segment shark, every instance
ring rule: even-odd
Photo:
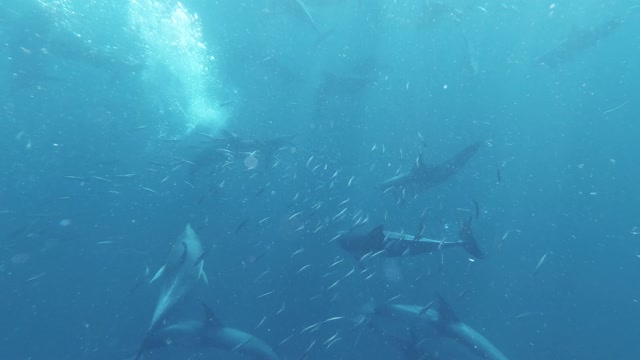
[[[555,69],[563,63],[573,60],[586,50],[596,45],[601,40],[608,36],[618,28],[624,21],[622,17],[617,17],[597,26],[587,30],[573,30],[564,41],[541,56],[536,61],[537,64],[544,65],[551,69]]]
[[[209,283],[204,268],[204,257],[206,253],[203,249],[200,239],[192,228],[190,224],[187,224],[185,229],[172,247],[168,258],[166,264],[159,269],[150,281],[150,283],[161,282],[161,291],[154,311],[149,329],[150,333],[154,331],[161,322],[174,307],[178,303],[195,287],[199,280]]]
[[[471,220],[460,223],[460,232],[459,230],[460,241],[452,241],[436,240],[412,235],[408,234],[384,230],[384,225],[380,225],[368,232],[364,233],[347,233],[339,237],[337,241],[341,248],[352,255],[357,259],[361,259],[368,254],[372,255],[380,252],[383,256],[390,257],[396,257],[425,254],[434,252],[443,249],[458,247],[462,247],[471,255],[475,258],[481,259],[485,256],[478,244],[471,230]]]
[[[467,350],[482,359],[489,360],[507,360],[506,356],[484,336],[476,330],[459,319],[443,298],[439,295],[436,300],[426,306],[399,304],[385,304],[377,307],[367,306],[357,324],[366,324],[367,327],[391,342],[399,345],[404,354],[411,360],[429,358],[428,340],[442,338],[450,338]]]
[[[262,340],[251,334],[238,329],[224,326],[207,305],[203,303],[204,318],[199,320],[191,320],[179,322],[158,328],[145,339],[135,359],[139,359],[144,354],[156,349],[165,348],[171,346],[189,349],[214,348],[234,352],[246,357],[258,360],[279,360],[280,358],[272,348]]]
[[[434,186],[444,182],[460,171],[475,154],[483,144],[481,140],[466,147],[452,157],[442,163],[433,165],[425,163],[421,155],[417,158],[416,162],[410,171],[396,175],[380,184],[380,188],[387,190],[395,188],[411,188],[417,191],[425,191]]]

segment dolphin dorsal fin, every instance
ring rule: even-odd
[[[439,322],[443,325],[447,326],[447,325],[460,322],[457,316],[453,311],[449,304],[446,301],[442,295],[438,294],[437,297],[437,309],[439,316]]]
[[[373,236],[378,235],[383,235],[384,225],[382,224],[377,226],[369,232],[369,235]]]
[[[205,320],[206,327],[211,328],[216,328],[223,327],[223,325],[221,321],[217,318],[215,314],[211,309],[206,303],[202,302],[203,310],[204,310]]]

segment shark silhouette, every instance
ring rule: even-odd
[[[280,358],[268,344],[253,335],[237,329],[224,326],[206,304],[203,304],[205,319],[184,321],[161,327],[147,337],[143,343],[136,359],[140,358],[142,354],[157,349],[172,346],[194,349],[210,347],[238,353],[238,354],[258,360],[279,360]]]
[[[160,295],[153,316],[149,330],[151,333],[166,316],[168,312],[192,290],[201,278],[208,283],[207,277],[203,269],[205,253],[199,238],[190,225],[188,223],[185,229],[171,249],[169,256],[165,265],[161,267],[151,280],[151,283],[158,281],[162,282]]]
[[[604,23],[589,30],[573,30],[563,42],[538,58],[536,62],[539,64],[544,65],[552,69],[556,68],[563,63],[573,60],[580,54],[597,44],[601,40],[609,35],[623,23],[623,18],[614,18]]]
[[[434,186],[444,182],[463,168],[470,159],[476,153],[483,143],[479,141],[468,146],[443,163],[432,165],[425,164],[421,156],[419,156],[415,164],[411,170],[393,177],[383,182],[380,187],[384,189],[397,188],[412,188],[417,191],[424,191]]]
[[[507,360],[506,356],[486,338],[477,331],[459,319],[441,296],[430,306],[395,304],[387,304],[374,308],[368,307],[359,323],[366,324],[377,333],[399,345],[405,354],[412,354],[410,359],[424,359],[429,349],[421,349],[421,345],[427,340],[440,337],[451,338],[475,355],[487,360]]]

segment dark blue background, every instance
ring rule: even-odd
[[[299,335],[301,328],[332,316],[353,316],[371,297],[379,303],[400,294],[400,303],[425,304],[438,292],[448,298],[460,317],[492,340],[510,359],[638,359],[640,247],[636,227],[640,227],[638,173],[640,42],[637,9],[616,1],[505,2],[480,6],[469,0],[449,3],[461,11],[458,21],[446,15],[431,23],[425,19],[423,1],[357,0],[306,2],[321,31],[333,31],[322,43],[314,29],[284,0],[185,1],[186,17],[170,22],[176,2],[153,8],[150,1],[137,0],[144,12],[128,1],[76,1],[56,3],[1,1],[2,62],[0,143],[0,359],[124,359],[135,351],[150,320],[158,289],[148,285],[129,293],[147,266],[154,274],[187,222],[193,223],[210,252],[204,261],[211,285],[198,289],[196,297],[207,302],[227,325],[249,331],[273,345],[284,358],[297,359],[315,338],[319,342],[309,356],[318,359],[366,359],[373,355],[399,356],[386,344],[359,335],[348,319],[328,324],[315,333]],[[355,274],[331,290],[324,289],[352,269],[352,260],[327,240],[349,227],[359,209],[370,216],[370,227],[383,222],[391,230],[417,231],[426,208],[427,236],[454,238],[458,220],[466,218],[475,198],[483,211],[473,228],[488,258],[471,263],[462,250],[445,251],[442,270],[440,253],[403,260],[378,260],[372,280]],[[278,165],[265,171],[247,170],[241,157],[222,171],[189,179],[187,163],[175,170],[176,158],[193,159],[206,138],[196,133],[216,134],[222,127],[250,139],[295,134],[295,147],[277,152]],[[407,171],[420,153],[430,162],[440,161],[477,139],[488,143],[458,176],[401,206],[375,186],[401,168]],[[622,15],[626,23],[604,40],[553,71],[534,61],[577,29],[587,29]],[[102,69],[60,50],[48,49],[53,40],[74,33],[117,56],[143,60],[148,66],[133,76]],[[341,210],[336,206],[349,197],[349,217],[335,224],[328,221]],[[339,329],[342,339],[326,351],[321,344]],[[304,222],[313,205],[321,200],[323,209]],[[146,20],[160,25],[151,32],[139,25]],[[531,275],[543,254],[549,254],[536,276]],[[197,39],[207,45],[204,51],[191,40],[181,45],[176,40]],[[472,74],[465,59],[471,56],[479,67]],[[201,196],[222,183],[216,192],[200,202]],[[215,120],[197,115],[213,109]],[[177,353],[158,353],[153,358],[170,358]],[[275,345],[293,333],[293,338],[281,347]],[[272,290],[276,293],[260,300],[255,297]],[[247,226],[235,233],[237,226],[248,217]],[[14,76],[25,70],[27,82]],[[284,301],[287,310],[275,316]],[[414,279],[431,272],[427,281]],[[298,210],[305,215],[288,220]],[[498,167],[503,181],[495,181]],[[329,268],[340,257],[346,261]],[[265,324],[254,329],[266,314]]]

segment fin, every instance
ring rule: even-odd
[[[153,277],[149,282],[149,283],[153,283],[157,280],[163,275],[166,268],[166,265],[163,265],[156,273]]]
[[[472,217],[468,217],[470,218],[460,223],[459,238],[464,242],[463,245],[464,249],[472,256],[479,259],[484,259],[485,255],[480,248],[471,230]]]
[[[438,321],[439,325],[447,327],[455,323],[459,323],[460,321],[457,316],[453,311],[449,304],[446,301],[442,295],[437,294],[437,303],[436,308],[438,312],[439,316]]]
[[[196,259],[194,263],[194,267],[196,267],[202,264],[205,258],[209,251],[209,249],[207,249]]]
[[[383,228],[384,230],[384,224],[383,226],[382,224],[377,226],[369,232],[369,235],[372,236],[382,235],[384,238]]]
[[[202,262],[200,262],[199,276],[199,280],[201,278],[204,280],[205,284],[209,285],[208,277],[207,276],[204,270],[204,266],[203,268],[204,263]]]
[[[207,327],[210,328],[218,328],[223,327],[223,325],[221,321],[217,318],[215,314],[211,309],[206,303],[202,302],[201,304],[203,307],[205,318],[205,322]]]

